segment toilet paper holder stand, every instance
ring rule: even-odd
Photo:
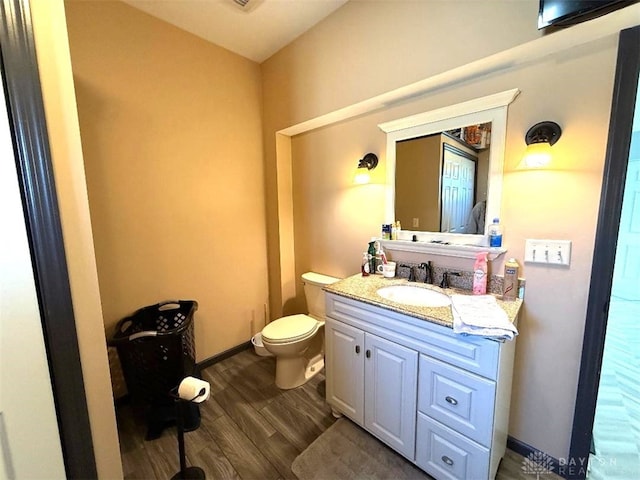
[[[197,395],[189,399],[182,398],[178,393],[179,387],[178,385],[169,392],[169,396],[174,399],[176,411],[176,419],[178,438],[180,469],[170,480],[205,480],[205,473],[200,467],[194,466],[187,467],[186,462],[185,446],[184,441],[184,424],[185,404],[192,403],[202,403],[203,399],[197,400],[206,393],[206,389],[202,388]]]

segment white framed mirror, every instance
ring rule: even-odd
[[[490,124],[491,134],[486,178],[479,182],[486,184],[486,204],[484,233],[480,234],[461,233],[460,229],[452,229],[455,233],[443,232],[438,228],[423,230],[404,224],[398,240],[384,242],[386,249],[473,257],[478,250],[488,250],[493,258],[507,250],[503,247],[499,249],[489,249],[488,244],[487,228],[493,218],[500,217],[507,114],[508,106],[519,93],[518,89],[510,90],[380,124],[379,128],[387,134],[386,160],[387,166],[385,209],[385,223],[396,222],[396,172],[398,145],[407,141],[463,128],[474,125]],[[462,213],[467,216],[470,211]],[[413,241],[414,235],[417,241]]]

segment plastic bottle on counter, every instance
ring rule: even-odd
[[[363,277],[368,276],[370,275],[369,256],[367,252],[363,252],[363,256],[361,268],[362,275]]]
[[[387,263],[387,260],[381,244],[378,240],[374,242],[375,252],[375,268],[371,273],[377,273],[382,274],[382,265]]]
[[[489,243],[489,247],[502,247],[502,238],[503,236],[502,227],[499,222],[499,218],[493,218],[493,223],[488,227]]]
[[[376,250],[376,264],[377,270],[380,265],[388,263],[387,262],[386,255],[380,242],[376,242],[375,244]]]
[[[511,301],[516,299],[518,295],[518,276],[519,264],[514,258],[510,258],[504,265],[503,292],[502,299]]]
[[[376,252],[375,243],[376,243],[374,239],[373,239],[369,242],[368,255],[369,269],[369,273],[375,273],[376,271]]]
[[[487,263],[487,252],[479,252],[476,254],[476,258],[473,269],[473,286],[472,290],[474,295],[482,295],[486,294],[487,288],[487,270],[488,272]]]

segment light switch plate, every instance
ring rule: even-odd
[[[571,240],[526,239],[525,244],[525,257],[524,261],[528,263],[532,263],[569,266],[571,258]]]

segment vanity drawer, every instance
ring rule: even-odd
[[[463,336],[454,334],[452,329],[435,325],[431,325],[440,329],[431,333],[428,344],[420,351],[431,357],[482,376],[492,380],[497,379],[500,347],[499,342],[482,338],[475,338],[471,336]]]
[[[483,445],[487,447],[491,447],[496,386],[494,382],[431,358],[422,354],[419,359],[418,404],[418,410]]]
[[[434,323],[427,320],[392,311],[353,299],[329,293],[326,296],[326,315],[361,329],[366,330],[393,341],[399,342],[437,359],[494,380],[497,378],[501,342],[478,337],[456,335],[451,328]]]
[[[419,412],[418,411],[417,424],[416,451],[416,464],[434,477],[440,480],[448,479],[453,480],[479,480],[488,478],[490,459],[490,451],[456,432],[440,424],[436,421]]]

